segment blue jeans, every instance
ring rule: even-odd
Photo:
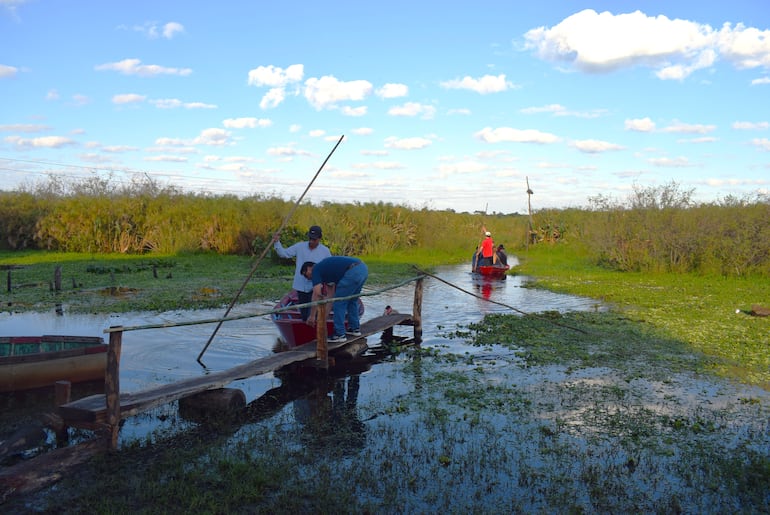
[[[345,328],[345,316],[347,316],[349,330],[360,330],[360,322],[359,315],[358,298],[346,300],[336,301],[333,304],[333,316],[334,332],[336,336],[344,336],[346,331]],[[358,294],[362,291],[362,287],[368,277],[368,269],[365,263],[362,262],[347,270],[336,286],[335,297],[343,297]]]

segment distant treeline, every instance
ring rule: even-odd
[[[427,252],[443,259],[469,257],[480,241],[483,227],[493,232],[496,243],[504,243],[510,253],[522,252],[528,245],[565,244],[577,245],[588,259],[615,269],[629,271],[693,272],[734,276],[758,274],[770,277],[770,199],[766,194],[742,199],[728,197],[716,203],[694,203],[692,190],[684,191],[675,182],[661,186],[635,189],[627,199],[618,200],[601,196],[590,198],[588,208],[535,210],[530,221],[528,215],[463,213],[447,210],[416,209],[387,203],[319,204],[303,203],[296,209],[281,236],[285,245],[304,239],[309,225],[323,226],[324,241],[335,254],[382,256],[395,252]],[[47,181],[0,194],[0,250],[35,249],[82,253],[147,253],[214,252],[222,254],[260,254],[296,202],[269,196],[244,197],[190,193],[143,178],[127,184],[98,177],[68,181],[49,176]]]

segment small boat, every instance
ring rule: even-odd
[[[316,339],[316,328],[307,324],[303,321],[299,308],[295,308],[282,311],[271,315],[273,321],[279,330],[282,338],[289,347],[295,347],[309,342]],[[274,309],[285,308],[299,303],[297,292],[291,289],[274,307]],[[332,311],[330,310],[327,317],[327,335],[332,335],[334,332]],[[364,315],[364,305],[359,297],[359,316]]]
[[[481,275],[481,276],[498,279],[505,278],[506,274],[510,267],[507,265],[504,266],[500,265],[493,265],[489,266],[477,266],[475,272]]]
[[[499,263],[491,265],[477,265],[476,262],[477,256],[475,253],[472,258],[472,273],[481,275],[481,276],[492,279],[502,279],[506,277],[506,273],[510,268],[509,264],[503,265]]]
[[[8,336],[0,337],[0,392],[10,392],[34,389],[52,385],[58,381],[63,380],[75,383],[104,379],[105,375],[108,346],[101,337],[44,335],[45,336]]]

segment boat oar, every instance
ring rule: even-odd
[[[321,165],[305,189],[284,219],[281,225],[275,234],[280,234],[291,218],[306,194],[336,149],[344,138],[343,134]],[[247,277],[231,302],[222,318],[226,318],[228,315],[264,257],[273,245],[273,239],[270,240],[256,261]],[[224,320],[219,320],[211,336],[197,358],[198,362],[203,365],[201,358],[213,340]]]

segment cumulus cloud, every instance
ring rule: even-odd
[[[434,106],[411,102],[409,102],[400,106],[394,106],[388,110],[388,114],[392,116],[400,116],[411,117],[420,116],[424,119],[432,119],[435,115],[436,110]]]
[[[602,73],[635,66],[644,66],[653,69],[657,77],[663,80],[682,80],[698,70],[711,67],[719,60],[726,61],[741,69],[761,67],[770,67],[770,31],[763,31],[739,24],[734,27],[727,23],[718,31],[707,25],[680,19],[670,19],[665,16],[649,16],[638,10],[632,13],[616,14],[587,9],[567,17],[554,27],[538,27],[527,32],[524,36],[526,48],[534,51],[541,59],[558,63],[566,63],[578,70],[589,73]]]
[[[770,139],[764,138],[756,138],[752,140],[751,139],[751,144],[756,147],[762,150],[769,151],[770,151]]]
[[[403,84],[393,83],[388,83],[377,89],[375,93],[377,96],[385,99],[390,98],[395,98],[404,97],[408,95],[408,86]]]
[[[304,93],[305,97],[312,106],[318,110],[336,108],[340,102],[353,101],[360,101],[371,95],[373,91],[373,87],[371,83],[365,80],[341,81],[332,76],[324,76],[320,78],[311,78],[305,81],[305,86]]]
[[[577,140],[571,143],[572,146],[582,152],[587,153],[598,153],[610,151],[621,150],[625,148],[623,146],[604,141],[592,139],[588,139],[586,140]]]
[[[95,70],[100,71],[116,71],[125,75],[134,75],[142,77],[150,77],[162,75],[168,75],[187,76],[192,73],[192,69],[188,68],[174,68],[157,65],[147,65],[141,64],[141,60],[137,59],[126,59],[116,62],[103,64],[95,66]]]
[[[0,64],[0,79],[5,78],[10,78],[15,77],[18,71],[16,67]]]
[[[474,91],[480,94],[496,93],[505,91],[513,87],[510,82],[506,81],[505,74],[501,74],[496,76],[486,75],[480,78],[474,78],[467,75],[461,79],[456,79],[445,81],[440,83],[441,87],[448,89],[461,89]]]
[[[640,132],[651,132],[655,130],[656,124],[648,117],[638,119],[629,119],[625,120],[624,125],[626,130]]]
[[[752,87],[754,85],[759,85],[770,84],[770,77],[763,77],[761,78],[752,80],[751,83]]]
[[[248,84],[252,86],[263,87],[284,87],[290,84],[301,81],[304,75],[304,66],[301,64],[295,64],[284,69],[271,65],[258,67],[249,71],[248,76]]]
[[[521,130],[508,127],[503,127],[494,129],[487,127],[473,135],[478,139],[490,143],[510,142],[547,144],[557,142],[561,140],[558,136],[532,129]]]

